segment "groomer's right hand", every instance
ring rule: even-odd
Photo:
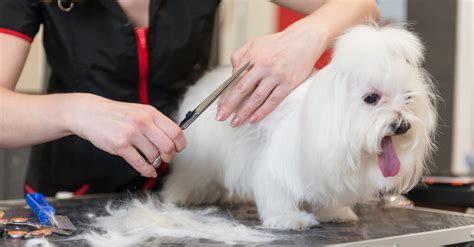
[[[182,130],[179,126],[152,106],[139,104],[118,102],[110,100],[97,96],[89,94],[83,94],[72,102],[68,126],[71,126],[71,131],[81,137],[89,141],[97,147],[111,154],[117,155],[123,158],[133,167],[144,176],[149,177],[157,177],[156,170],[150,165],[159,155],[164,162],[170,162],[174,159],[175,155],[186,147],[186,140]],[[140,154],[141,152],[146,158],[146,159]]]

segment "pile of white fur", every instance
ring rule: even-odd
[[[92,246],[132,246],[153,239],[153,243],[157,243],[166,238],[167,243],[173,240],[169,238],[202,238],[222,242],[229,244],[251,242],[255,243],[271,241],[275,238],[272,234],[249,228],[233,220],[217,215],[218,209],[214,207],[203,209],[190,210],[190,209],[182,209],[170,204],[161,203],[158,198],[149,195],[145,200],[133,199],[114,209],[110,203],[105,207],[109,215],[94,219],[93,225],[96,229],[80,236],[77,238],[85,240]]]

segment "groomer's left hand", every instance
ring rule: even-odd
[[[237,127],[248,119],[251,123],[255,123],[262,119],[272,112],[285,97],[308,77],[312,71],[315,62],[327,46],[327,38],[324,34],[316,32],[303,19],[281,32],[260,37],[248,42],[231,56],[231,61],[234,71],[250,60],[254,66],[241,80],[236,83],[232,89],[225,93],[219,102],[216,120],[223,121],[227,119],[231,113],[236,112],[230,125]]]
[[[291,0],[271,0],[281,5],[310,14],[281,32],[260,37],[248,42],[233,54],[231,60],[234,71],[250,60],[254,65],[244,77],[222,96],[219,102],[216,118],[219,121],[225,121],[235,111],[231,126],[235,127],[250,119],[250,123],[256,123],[265,117],[278,106],[289,93],[306,79],[310,74],[316,61],[325,49],[329,47],[335,38],[345,30],[353,26],[364,22],[368,19],[377,20],[380,14],[375,0],[354,0],[348,1],[330,0],[297,1]]]

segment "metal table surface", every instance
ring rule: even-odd
[[[350,223],[323,223],[319,226],[305,231],[287,231],[265,230],[276,234],[279,239],[268,243],[260,244],[264,246],[287,246],[291,245],[306,246],[321,246],[325,245],[348,246],[434,246],[474,241],[474,217],[469,215],[437,210],[418,208],[405,208],[383,207],[373,204],[365,204],[356,206],[355,211],[359,217],[359,221]],[[105,214],[104,206],[108,201],[113,200],[119,203],[130,195],[97,195],[63,200],[49,200],[57,208],[57,214],[67,215],[78,229],[77,234],[89,229],[90,213],[99,216]],[[222,215],[232,217],[247,225],[254,226],[259,224],[255,207],[251,205],[222,205]],[[23,199],[13,201],[0,201],[0,210],[5,211],[5,218],[12,217],[34,217],[30,210],[26,208]],[[179,239],[165,238],[158,240],[150,240],[146,245],[154,246],[159,240],[160,246],[170,246],[221,245],[223,244],[204,239]],[[65,237],[54,235],[47,238],[58,246],[85,246],[86,243],[79,241],[64,241]],[[0,246],[24,246],[25,240],[8,239],[4,237],[0,239]]]

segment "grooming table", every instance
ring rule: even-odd
[[[352,223],[323,223],[319,226],[305,231],[287,231],[263,230],[276,234],[279,239],[262,245],[267,246],[297,245],[316,246],[416,246],[436,246],[474,241],[474,217],[469,215],[422,208],[406,208],[382,207],[376,204],[365,204],[356,206],[355,210],[359,217],[359,221]],[[55,207],[59,214],[68,216],[78,229],[78,233],[88,230],[87,225],[90,221],[90,215],[105,215],[104,206],[110,200],[120,201],[129,197],[129,195],[96,195],[64,200],[49,200]],[[251,205],[222,205],[222,216],[232,217],[247,225],[253,226],[258,224],[256,208]],[[34,217],[31,211],[25,207],[24,200],[14,200],[10,201],[0,201],[0,210],[5,211],[5,218],[14,217]],[[158,241],[164,246],[211,245],[219,246],[223,244],[203,239],[179,239],[163,238]],[[79,241],[64,241],[65,237],[54,235],[47,238],[58,246],[85,246],[86,243]],[[24,246],[25,240],[8,239],[5,237],[0,239],[0,246]],[[154,246],[154,240],[150,240],[147,245]]]

